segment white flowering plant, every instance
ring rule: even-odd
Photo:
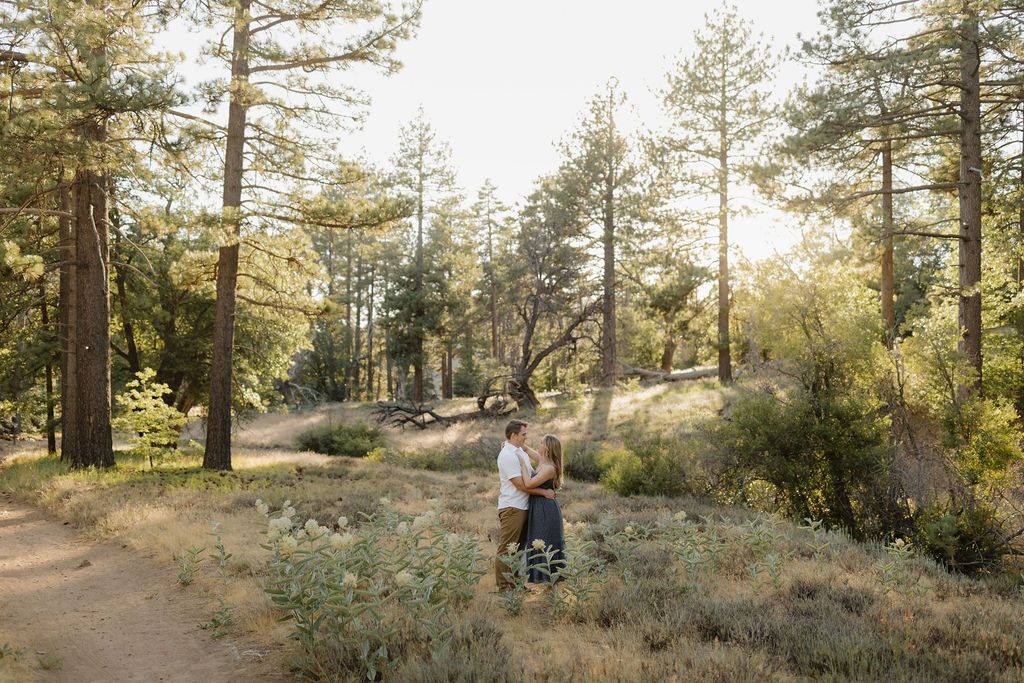
[[[335,531],[311,519],[300,524],[288,502],[281,512],[269,515],[262,547],[272,553],[265,591],[286,620],[294,623],[291,635],[300,645],[304,656],[296,663],[300,669],[312,674],[316,669],[316,653],[326,641],[348,646],[358,657],[366,678],[373,680],[386,674],[394,664],[393,648],[397,634],[417,633],[436,657],[449,646],[453,632],[451,614],[470,599],[473,585],[486,573],[486,559],[475,537],[449,533],[436,511],[412,518],[392,508],[389,501],[382,501],[379,510],[354,528],[345,517],[338,518]]]

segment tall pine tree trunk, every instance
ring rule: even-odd
[[[75,317],[72,331],[75,341],[75,390],[73,419],[75,423],[76,446],[74,456],[70,461],[71,467],[114,466],[111,426],[108,246],[107,177],[93,169],[81,169],[76,174],[72,188],[74,222],[73,233],[75,260]],[[102,143],[106,137],[105,125],[94,120],[82,125],[80,134],[84,140]]]
[[[226,234],[233,238],[232,243],[220,247],[217,268],[216,301],[210,377],[209,406],[207,421],[207,435],[203,465],[204,469],[231,470],[231,408],[232,364],[239,248],[241,195],[246,131],[247,95],[245,87],[248,80],[249,24],[248,12],[251,0],[240,0],[236,8],[233,41],[232,76],[225,161],[222,218]]]
[[[413,324],[415,329],[414,352],[415,356],[414,365],[414,371],[413,402],[420,405],[423,401],[423,352],[424,342],[420,320],[425,313],[422,309],[423,305],[423,297],[422,293],[424,268],[423,251],[424,190],[421,174],[418,190],[417,219],[417,239],[415,259],[416,265],[415,292],[417,296],[415,304],[416,308]]]
[[[888,138],[884,144],[882,155],[882,219],[883,219],[880,263],[881,315],[886,327],[885,344],[892,349],[895,324],[894,299],[894,260],[893,256],[894,228],[892,161],[892,142]]]
[[[958,347],[976,373],[970,384],[958,389],[961,396],[981,392],[982,381],[981,328],[981,191],[982,167],[980,133],[980,55],[977,14],[965,1],[962,28],[960,87],[961,91],[960,114],[961,132],[960,147],[961,155],[959,201],[960,205],[959,276],[960,293],[958,311],[960,336]]]
[[[362,347],[362,322],[361,317],[363,304],[362,300],[363,294],[363,265],[361,256],[359,256],[356,265],[356,279],[355,326],[353,331],[354,339],[354,352],[352,358],[351,394],[355,397],[359,394]]]
[[[613,386],[617,372],[616,361],[616,310],[615,253],[614,178],[610,169],[605,181],[603,228],[603,301],[601,354],[602,352],[602,386]],[[534,396],[531,401],[537,401]]]
[[[45,389],[47,416],[46,428],[47,442],[47,453],[56,453],[55,416],[53,394],[53,374],[52,353],[47,353],[45,363]],[[41,323],[45,337],[48,342],[53,338],[53,331],[50,326],[45,280],[41,280],[39,287]]]
[[[374,329],[374,297],[375,275],[375,265],[370,265],[367,311],[367,364],[366,369],[367,385],[367,394],[368,398],[373,398],[374,380],[374,362],[373,351]]]
[[[488,268],[489,290],[489,309],[491,328],[491,357],[496,360],[499,359],[498,336],[498,326],[496,304],[496,285],[494,272],[493,253],[493,227],[488,208],[487,223],[487,246]]]
[[[133,377],[142,369],[133,327],[128,314],[128,298],[126,288],[126,267],[114,265],[114,270],[122,327],[125,338],[125,351],[130,372]],[[115,247],[119,247],[121,243],[120,232],[115,237]],[[169,394],[168,399],[173,401],[173,394]]]
[[[345,273],[345,327],[346,335],[344,339],[346,360],[344,370],[343,400],[348,400],[352,398],[352,368],[355,361],[354,348],[354,338],[357,333],[352,324],[352,295],[353,291],[352,274],[353,257],[352,250],[352,232],[350,229],[346,234]]]
[[[77,268],[75,264],[76,252],[73,237],[71,219],[61,215],[58,223],[60,247],[59,291],[58,314],[58,334],[60,342],[61,368],[61,460],[69,465],[78,461],[77,448],[78,441],[76,412],[77,378],[75,344],[76,340],[75,333],[77,316],[76,301]],[[72,209],[69,183],[62,180],[59,190],[60,211],[70,213]]]
[[[726,125],[723,111],[723,121],[720,130],[719,165],[719,244],[718,303],[718,379],[723,382],[732,381],[729,325],[730,301],[729,290],[728,251],[728,188],[729,174]],[[723,92],[723,107],[725,101]]]

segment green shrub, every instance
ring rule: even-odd
[[[1019,418],[1011,402],[1005,399],[990,399],[972,396],[964,400],[947,404],[942,411],[939,421],[944,431],[943,445],[949,449],[959,472],[971,486],[994,484],[1006,476],[1009,464],[1021,458],[1020,439],[1021,435],[1017,425]]]
[[[378,513],[352,528],[347,519],[337,519],[335,533],[312,518],[303,523],[287,501],[278,514],[270,514],[268,505],[257,499],[255,508],[267,518],[265,542],[259,545],[273,554],[268,566],[265,593],[292,625],[291,638],[299,642],[302,656],[295,663],[306,676],[319,681],[341,677],[331,668],[344,661],[344,669],[357,671],[366,680],[387,679],[407,650],[426,647],[434,661],[440,660],[452,647],[452,619],[470,602],[476,582],[490,570],[489,557],[481,552],[478,538],[450,532],[436,511],[412,518],[382,503]]]
[[[384,439],[380,430],[361,422],[350,425],[343,424],[321,425],[304,432],[297,440],[297,448],[327,455],[360,458],[364,457],[370,452],[384,445]]]
[[[687,491],[687,448],[684,442],[659,435],[642,435],[638,433],[627,433],[625,447],[603,451],[598,458],[598,466],[601,471],[599,479],[602,484],[619,495],[677,496]]]
[[[591,482],[597,482],[601,474],[600,457],[601,451],[597,444],[587,441],[574,441],[566,444],[563,460],[564,466],[564,474],[568,477],[578,481]]]
[[[721,427],[718,436],[719,443],[738,470],[770,485],[783,511],[798,518],[820,520],[830,527],[843,527],[856,536],[877,530],[879,511],[876,495],[889,463],[888,423],[872,399],[856,394],[800,387],[781,397],[770,390],[755,391],[739,399],[732,407],[731,419]]]
[[[966,573],[985,571],[999,563],[1011,550],[1004,540],[1004,535],[1001,531],[1001,517],[994,506],[980,502],[975,502],[958,510],[951,510],[947,507],[934,507],[925,511],[920,517],[917,524],[923,541],[922,545],[925,552],[954,570]]]
[[[166,384],[151,382],[156,373],[150,367],[136,373],[136,379],[126,384],[126,391],[116,396],[114,402],[124,410],[113,420],[113,426],[130,434],[134,452],[149,460],[151,466],[175,451],[181,430],[189,418],[164,401],[163,396],[172,392]]]
[[[503,640],[501,631],[491,622],[481,617],[475,617],[468,621],[454,624],[453,637],[449,649],[436,658],[422,656],[406,662],[395,674],[394,681],[414,681],[418,683],[474,683],[479,680],[494,683],[509,683],[523,679],[521,672],[512,667],[511,651]]]
[[[501,444],[497,439],[481,438],[476,440],[453,444],[447,449],[426,449],[408,452],[388,447],[379,447],[367,454],[367,458],[374,462],[380,462],[407,468],[442,472],[460,471],[470,469],[481,469],[496,472],[496,460]]]

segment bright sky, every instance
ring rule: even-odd
[[[343,146],[347,153],[360,153],[382,165],[396,150],[399,127],[415,117],[420,104],[439,138],[449,141],[461,184],[472,200],[485,178],[492,178],[505,202],[516,203],[528,193],[535,179],[556,169],[559,158],[553,144],[571,130],[586,102],[609,77],[616,76],[646,125],[655,126],[661,121],[657,100],[652,92],[662,86],[665,73],[675,55],[692,51],[692,33],[704,24],[704,14],[720,4],[720,0],[634,0],[629,3],[610,0],[522,0],[512,3],[472,0],[426,0],[419,35],[398,50],[405,67],[391,78],[351,71],[344,76],[370,93],[373,103],[363,130],[352,134]],[[797,34],[812,35],[818,28],[816,0],[792,0],[782,3],[753,0],[735,0],[741,14],[778,47],[797,45]],[[734,221],[731,231],[734,243],[748,258],[762,258],[795,242],[798,235],[781,224],[778,215],[762,215]],[[780,70],[776,88],[781,99],[802,77],[802,68],[790,63]]]

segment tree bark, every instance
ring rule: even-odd
[[[888,138],[884,144],[882,155],[882,210],[883,228],[880,265],[881,315],[886,328],[885,343],[888,348],[892,348],[895,326],[894,295],[894,270],[893,247],[894,219],[892,185],[892,142]]]
[[[499,360],[498,335],[498,327],[496,301],[496,287],[493,257],[493,225],[491,217],[490,204],[488,200],[488,205],[486,218],[487,224],[487,248],[488,268],[489,290],[489,309],[491,328],[491,355],[493,359]]]
[[[239,248],[241,195],[246,131],[247,97],[246,91],[249,69],[249,8],[251,0],[240,0],[236,8],[233,41],[232,78],[225,161],[222,220],[233,241],[220,247],[217,269],[216,302],[210,377],[209,406],[207,421],[207,436],[203,465],[204,469],[231,470],[231,408],[232,364]]]
[[[674,356],[679,343],[678,338],[666,338],[663,347],[663,352],[660,366],[663,372],[667,373],[671,373],[674,360]]]
[[[730,304],[729,296],[728,249],[728,187],[729,173],[726,124],[723,111],[720,131],[719,164],[719,250],[718,297],[718,377],[721,382],[732,381],[729,323]],[[722,102],[724,107],[725,97],[723,92]]]
[[[454,377],[453,368],[454,360],[453,345],[451,341],[446,342],[444,354],[446,359],[445,366],[445,377],[443,398],[452,399],[454,394]]]
[[[615,254],[614,171],[609,167],[605,179],[605,184],[603,220],[603,298],[601,351],[602,355],[602,386],[613,386],[617,372],[616,360],[616,309]]]
[[[47,416],[46,428],[47,440],[47,453],[56,453],[55,416],[54,411],[53,388],[53,373],[52,354],[47,352],[45,364],[45,389]],[[39,284],[41,322],[44,334],[48,340],[53,338],[54,334],[50,327],[45,280]]]
[[[352,368],[355,361],[354,340],[357,333],[352,324],[352,299],[353,289],[352,274],[353,270],[352,231],[350,230],[346,233],[345,272],[345,327],[346,335],[344,339],[346,360],[344,370],[344,381],[342,399],[347,400],[352,399]]]
[[[356,266],[356,282],[355,323],[353,331],[354,339],[354,350],[351,361],[352,369],[350,396],[354,398],[359,392],[362,348],[362,310],[363,304],[362,300],[363,294],[363,265],[361,256],[358,256]]]
[[[134,329],[128,316],[128,298],[126,290],[126,275],[124,267],[115,265],[114,269],[123,333],[124,331],[127,360],[132,377],[141,370],[141,365],[134,333]],[[119,234],[115,239],[115,247],[119,247],[121,243]]]
[[[76,289],[77,276],[76,255],[71,219],[61,215],[58,222],[61,264],[59,274],[58,331],[60,342],[61,366],[61,460],[69,465],[78,461],[77,449],[78,441],[76,403],[77,394],[76,339],[75,331],[77,326]],[[72,208],[69,183],[62,181],[59,190],[60,210],[69,214]]]
[[[76,317],[73,332],[75,339],[75,429],[77,444],[74,457],[70,463],[72,467],[114,466],[111,426],[108,244],[107,189],[106,177],[92,168],[77,171],[72,188],[74,211],[74,238],[76,267],[75,300]],[[106,137],[105,125],[94,120],[82,125],[81,136],[88,141],[103,142]]]
[[[421,154],[417,198],[417,238],[415,259],[416,267],[415,290],[417,294],[416,304],[417,310],[413,320],[417,320],[423,315],[422,306],[422,296],[424,265],[423,254],[424,189],[423,180],[423,160]],[[417,404],[423,403],[423,343],[422,328],[417,328],[415,343],[413,401]]]
[[[535,409],[540,406],[540,402],[532,388],[529,385],[529,378],[518,377],[509,382],[509,394],[516,402],[520,408]]]
[[[980,53],[977,14],[965,1],[961,53],[961,91],[960,114],[961,133],[960,146],[961,155],[959,201],[960,205],[959,278],[960,293],[958,311],[960,338],[958,347],[976,373],[966,386],[958,387],[958,395],[980,394],[982,385],[981,324],[981,191],[982,167],[980,133]]]
[[[374,297],[375,275],[375,265],[370,265],[367,311],[367,364],[366,368],[367,386],[367,394],[368,398],[373,396],[374,382],[374,366],[373,349],[374,327]]]

